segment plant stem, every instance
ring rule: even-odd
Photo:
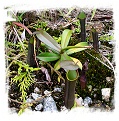
[[[86,41],[86,34],[85,23],[85,19],[80,19],[81,31],[81,41],[84,42]]]
[[[34,67],[36,67],[37,64],[36,63],[34,53],[34,39],[35,38],[31,37],[28,43],[28,49],[27,62],[29,65],[29,66]],[[32,42],[31,43],[31,41],[32,41]]]
[[[76,80],[74,81],[69,81],[67,78],[65,81],[65,96],[64,94],[65,100],[64,98],[65,102],[65,105],[67,109],[71,109],[73,107],[74,103],[75,96],[75,92]]]
[[[93,32],[92,30],[93,42],[93,46],[96,51],[99,51],[99,44],[98,37],[98,33],[95,29]]]

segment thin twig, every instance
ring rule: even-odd
[[[24,103],[19,101],[9,98],[7,99],[10,101],[11,101],[15,102],[19,104],[23,104]]]
[[[15,102],[19,104],[25,104],[26,106],[26,108],[32,106],[30,105],[36,104],[36,103],[44,98],[50,94],[52,94],[54,92],[52,91],[48,93],[41,97],[37,98],[37,99],[30,102],[24,102],[26,103],[18,101],[10,98],[7,99],[10,101],[11,101]]]
[[[109,69],[114,71],[114,67],[113,69],[111,65],[111,67],[107,65],[99,59],[100,58],[95,57],[86,51],[85,52],[95,59],[97,60],[104,65],[109,68]],[[110,64],[109,61],[108,63]],[[105,58],[106,58],[106,57],[105,56]]]
[[[13,27],[13,29],[17,36],[18,40],[19,40],[24,51],[24,54],[25,52],[25,48],[21,39],[18,34],[16,29]],[[27,54],[25,54],[25,55],[26,55]]]
[[[56,73],[59,77],[60,78],[65,82],[65,79],[62,77],[60,72],[56,70],[48,63],[46,64]]]
[[[35,50],[36,46],[36,41],[35,36],[33,36],[34,40],[34,57],[37,67],[39,67],[36,57],[36,48]]]

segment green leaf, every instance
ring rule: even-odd
[[[86,14],[83,12],[81,12],[78,17],[80,18],[78,19],[85,19],[86,18]]]
[[[75,64],[73,60],[64,60],[60,62],[60,65],[63,69],[68,70],[76,70],[80,67],[76,64]]]
[[[59,70],[60,68],[60,60],[59,60],[55,63],[54,68],[55,70]]]
[[[82,64],[78,59],[71,57],[71,58],[78,67],[82,70]]]
[[[67,79],[70,81],[75,81],[79,76],[78,72],[75,70],[69,70],[66,74]]]
[[[37,58],[45,62],[55,61],[56,60],[60,58],[60,56],[59,55],[54,53],[45,52],[40,54],[39,53],[39,57],[38,55]]]
[[[74,48],[68,49],[66,52],[69,55],[73,53],[75,53],[84,50],[88,48],[85,48],[85,46],[88,46],[88,43],[87,42],[81,42],[75,45]],[[79,46],[79,47],[78,47]],[[76,47],[76,48],[75,47]],[[83,48],[84,47],[84,48]]]
[[[37,38],[48,46],[52,48],[52,49],[57,51],[60,52],[61,48],[59,44],[46,32],[42,30],[40,30],[33,33],[36,34]]]
[[[92,14],[90,22],[92,20],[96,12],[96,9],[94,9]]]
[[[58,54],[60,53],[47,45],[44,46],[49,50],[50,50],[54,53]]]
[[[61,45],[62,50],[63,48],[67,47],[68,44],[71,36],[72,34],[72,30],[66,29],[65,29],[62,34]]]

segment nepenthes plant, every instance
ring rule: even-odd
[[[65,96],[64,100],[66,108],[70,109],[72,108],[74,104],[75,95],[75,90],[76,80],[78,79],[79,75],[78,71],[76,70],[81,69],[82,71],[82,63],[78,59],[71,56],[69,55],[73,55],[71,54],[82,51],[90,47],[87,42],[80,42],[77,44],[73,46],[68,46],[70,38],[71,38],[73,31],[68,29],[65,29],[62,34],[61,38],[61,42],[60,44],[55,41],[46,31],[42,30],[41,30],[34,32],[34,33],[40,41],[44,43],[50,52],[43,52],[38,55],[37,58],[41,60],[41,61],[48,62],[56,61],[55,65],[54,63],[54,69],[56,70],[60,70],[58,69],[63,68],[66,72],[65,89]]]

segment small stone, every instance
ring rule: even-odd
[[[43,106],[42,104],[38,104],[35,108],[35,110],[39,111],[42,110]]]
[[[36,93],[32,93],[32,96],[34,100],[35,100],[40,97],[40,95]]]
[[[52,112],[56,111],[57,112],[58,111],[56,105],[56,104],[52,96],[47,96],[49,97],[44,98],[44,103],[43,104],[44,106],[43,111],[48,111]]]
[[[75,100],[78,106],[83,106],[83,101],[82,97],[78,98],[79,99],[76,98]]]
[[[61,92],[63,90],[60,88],[54,88],[54,92]]]
[[[50,96],[51,96],[51,92],[46,90],[44,92],[45,95]]]
[[[43,96],[36,93],[32,93],[32,96],[34,100],[36,100],[41,97]],[[42,97],[41,99],[37,101],[40,103],[44,102],[43,101],[43,98]]]
[[[37,86],[34,90],[35,93],[39,92],[39,88]]]
[[[111,88],[103,88],[102,90],[101,88],[102,95],[102,99],[103,99],[108,102],[110,97]]]
[[[26,102],[30,103],[34,100],[30,98],[29,98],[25,100],[27,101]]]
[[[84,100],[84,105],[85,107],[89,107],[90,104],[92,104],[92,99],[90,97],[86,97]]]
[[[111,77],[106,77],[106,81],[109,82],[111,81]]]

